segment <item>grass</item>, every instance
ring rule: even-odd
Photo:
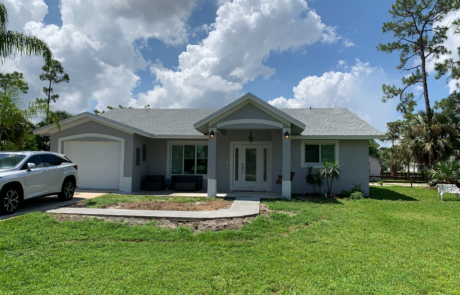
[[[204,232],[193,234],[188,228],[160,229],[153,222],[138,227],[92,219],[59,223],[48,214],[32,213],[0,222],[0,293],[101,294],[243,294],[247,293],[310,294],[460,294],[460,251],[458,238],[460,234],[460,204],[453,195],[446,195],[444,203],[439,200],[435,190],[395,187],[371,187],[371,194],[379,198],[359,201],[320,199],[305,202],[273,200],[264,202],[273,210],[283,210],[296,213],[293,217],[280,213],[270,213],[269,219],[261,216],[238,231]]]
[[[148,201],[161,201],[168,202],[187,203],[204,202],[208,202],[218,200],[223,200],[220,198],[194,197],[190,197],[172,196],[174,197],[166,196],[154,196],[132,195],[125,195],[107,194],[92,199],[88,199],[84,201],[88,208],[101,208],[111,204],[120,203],[130,203]]]

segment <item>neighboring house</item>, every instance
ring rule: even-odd
[[[372,155],[369,155],[369,176],[376,176],[380,176],[381,168],[381,163],[385,162],[385,161],[379,158]],[[379,180],[379,178],[378,177],[374,179],[372,180]]]
[[[368,194],[368,139],[384,139],[383,134],[346,109],[278,109],[249,93],[220,109],[117,109],[98,115],[86,112],[61,121],[61,132],[51,125],[34,130],[35,134],[51,136],[50,150],[65,154],[79,166],[80,188],[117,190],[128,192],[141,191],[141,180],[146,175],[164,175],[169,186],[172,175],[203,175],[203,186],[210,196],[215,196],[217,191],[239,190],[280,192],[283,196],[290,197],[291,192],[299,193],[313,190],[304,180],[307,166],[322,167],[321,162],[326,159],[336,158],[340,160],[341,170],[340,181],[334,182],[333,191],[338,193],[343,189],[350,189],[354,183],[364,183],[363,188]],[[291,172],[296,173],[291,183]],[[282,181],[277,181],[281,175]]]
[[[428,168],[428,167],[424,165],[422,165],[415,163],[411,162],[409,165],[409,172],[414,172],[412,173],[421,172],[429,169]],[[405,172],[407,172],[407,165],[403,164],[401,170]]]

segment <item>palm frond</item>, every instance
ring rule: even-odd
[[[12,57],[26,55],[26,56],[37,55],[42,55],[45,60],[51,59],[52,55],[51,51],[46,43],[38,38],[34,36],[28,36],[18,32],[12,31],[0,31],[0,59],[3,64],[8,57]]]

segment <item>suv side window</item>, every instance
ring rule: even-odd
[[[41,168],[45,167],[44,162],[43,164],[42,157],[39,155],[34,155],[25,162],[28,163],[32,163],[36,165],[36,168]]]
[[[61,165],[62,161],[62,159],[54,155],[48,154],[44,155],[41,155],[42,159],[44,163],[45,167],[57,166]]]

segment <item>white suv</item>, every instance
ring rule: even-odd
[[[74,194],[75,188],[78,187],[78,175],[77,171],[78,167],[62,154],[47,152],[0,152],[0,214],[13,214],[23,200],[57,194],[59,199],[64,201],[72,199]]]

